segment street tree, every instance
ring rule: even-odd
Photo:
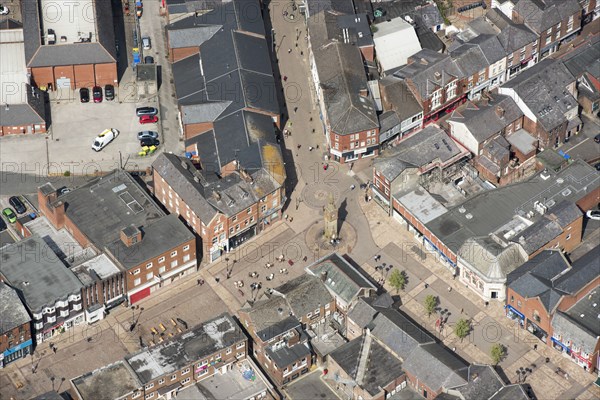
[[[427,295],[424,300],[424,303],[426,311],[428,315],[429,318],[431,315],[435,310],[438,304],[438,300],[437,296],[431,295]]]
[[[468,335],[471,329],[471,326],[469,321],[461,318],[454,326],[454,332],[456,336],[460,338],[462,343],[464,338]]]
[[[491,347],[490,354],[494,365],[496,365],[503,359],[506,354],[506,350],[504,346],[502,344],[496,343]]]
[[[404,272],[405,271],[400,271],[396,269],[394,269],[391,274],[389,280],[390,285],[391,285],[394,289],[395,287],[397,294],[399,290],[404,290],[404,288],[406,284],[406,276]]]

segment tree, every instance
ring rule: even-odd
[[[427,295],[424,301],[425,308],[429,318],[431,315],[435,310],[438,304],[438,299],[436,296],[432,295]]]
[[[491,347],[490,354],[494,365],[496,365],[503,359],[506,354],[506,350],[504,346],[502,344],[496,343]]]
[[[462,343],[464,338],[468,335],[471,329],[471,326],[469,321],[461,318],[454,326],[454,332],[456,336],[460,338]]]
[[[397,294],[399,290],[403,290],[406,284],[406,277],[405,273],[400,271],[396,269],[394,269],[391,274],[389,280],[390,285],[391,285],[394,289],[395,287]]]

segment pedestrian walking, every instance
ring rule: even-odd
[[[298,144],[297,147],[298,151],[301,147],[301,144]]]
[[[200,285],[200,279],[197,280],[197,285]]]
[[[448,287],[448,292],[451,292],[452,290],[452,288],[450,287]]]
[[[288,50],[288,54],[292,52],[292,50],[290,47]]]
[[[464,313],[464,309],[462,308],[461,307],[460,313],[463,314]]]
[[[426,290],[427,289],[429,285],[428,286],[428,282],[427,284],[426,282],[424,286]]]
[[[311,146],[309,146],[309,151],[312,151],[313,149],[313,147]]]
[[[350,187],[350,190],[354,190],[355,189],[355,185],[353,183]]]
[[[283,77],[284,82],[287,82],[288,77],[286,76]]]
[[[301,56],[303,56],[303,51],[300,52]]]
[[[536,344],[534,344],[533,349],[536,350],[537,350],[538,345]]]
[[[350,171],[352,171],[354,163],[352,163],[354,162],[350,163],[350,168],[349,166]]]
[[[296,113],[298,109],[298,107],[294,107],[294,113]]]

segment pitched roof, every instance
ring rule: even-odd
[[[515,5],[513,11],[518,13],[523,19],[525,23],[534,31],[539,34],[551,27],[556,25],[564,19],[581,12],[581,7],[577,0],[519,0]]]
[[[414,28],[402,18],[399,17],[394,19],[381,22],[374,26],[378,29],[373,33],[378,62],[381,66],[383,71],[388,71],[406,64],[408,58],[422,49]]]
[[[404,360],[403,369],[417,378],[436,393],[443,388],[454,387],[467,383],[468,365],[454,354],[438,343],[429,343],[415,347],[408,358]]]
[[[293,316],[292,310],[285,298],[278,296],[273,296],[267,299],[263,299],[256,301],[252,306],[239,310],[246,313],[251,321],[255,333],[264,341],[266,341],[275,336],[290,329],[295,329],[299,324],[298,319]]]
[[[0,327],[0,334],[2,334],[29,322],[31,319],[16,290],[9,286],[3,282],[0,282],[0,321],[2,321],[2,325]]]
[[[378,81],[381,88],[381,92],[385,97],[383,100],[384,105],[389,105],[389,107],[397,117],[398,122],[395,124],[399,124],[406,119],[415,116],[424,110],[416,99],[404,80],[398,78],[392,75],[389,75]],[[385,132],[383,120],[381,123],[381,131]],[[394,126],[391,126],[387,129],[390,129]],[[380,122],[382,118],[380,115]]]
[[[484,277],[489,280],[504,280],[509,273],[526,261],[526,258],[520,252],[518,245],[514,244],[510,244],[507,246],[502,246],[488,236],[468,239],[458,251],[459,257],[480,273]]]
[[[600,78],[600,35],[597,34],[589,40],[587,40],[575,49],[564,54],[561,58],[561,60],[572,74],[572,75],[579,78],[586,73],[590,73],[596,79]]]
[[[459,392],[463,400],[472,400],[489,399],[497,392],[504,387],[504,383],[492,366],[486,365],[471,364],[468,368],[467,383],[451,389]]]
[[[280,286],[274,289],[275,294],[283,296],[286,300],[290,309],[292,310],[293,314],[299,318],[303,317],[308,313],[313,311],[333,301],[333,298],[323,283],[320,279],[311,275],[305,274],[287,282]]]
[[[554,335],[559,336],[563,338],[563,342],[567,340],[571,341],[571,348],[581,347],[584,353],[593,354],[600,336],[600,327],[597,321],[597,317],[600,313],[598,305],[600,302],[600,287],[595,287],[588,296],[583,297],[568,310],[565,312],[558,311],[553,317],[551,321]]]

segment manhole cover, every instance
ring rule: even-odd
[[[329,199],[330,194],[334,194],[333,195],[336,204],[339,197],[339,190],[335,187],[322,182],[306,185],[302,192],[302,201],[306,203],[310,207],[316,209],[322,209],[327,203]]]

